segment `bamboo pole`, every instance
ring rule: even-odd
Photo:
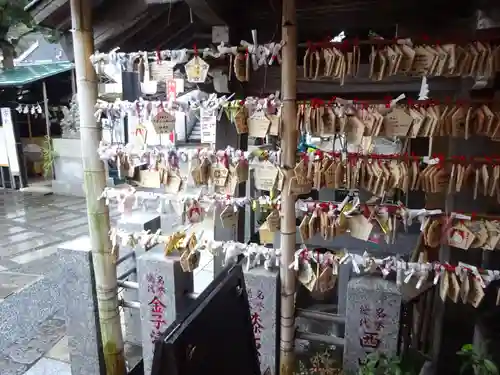
[[[108,235],[110,228],[109,211],[103,199],[98,199],[106,185],[106,178],[104,166],[97,153],[97,149],[102,136],[102,132],[94,117],[94,107],[97,100],[97,77],[89,57],[94,53],[92,18],[92,0],[71,0],[71,15],[72,21],[77,93],[80,113],[80,122],[81,144],[84,174],[84,186],[86,198],[89,232],[91,242],[101,331],[102,347],[107,375],[126,375],[123,340],[120,321],[116,267],[116,254],[112,250],[112,245]]]
[[[296,273],[287,266],[292,263],[296,245],[296,232],[295,199],[289,189],[289,182],[295,167],[295,159],[297,147],[296,106],[296,68],[297,64],[296,35],[296,0],[283,0],[282,21],[282,38],[285,43],[282,52],[283,61],[281,67],[283,99],[282,116],[283,121],[282,156],[282,167],[287,174],[287,178],[282,196],[281,215],[281,248],[282,254],[280,274],[281,282],[281,326],[280,349],[280,375],[291,375],[294,371],[295,310]]]

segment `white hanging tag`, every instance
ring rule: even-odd
[[[433,280],[433,284],[436,285],[438,284],[440,278],[441,272],[441,266],[437,267],[436,267],[435,271],[435,275]]]
[[[427,278],[427,273],[424,273],[418,280],[416,285],[416,289],[420,289],[423,283]]]
[[[405,285],[406,284],[409,283],[409,282],[414,274],[414,270],[411,270],[406,276],[404,280]]]
[[[356,274],[360,274],[361,272],[358,264],[356,260],[355,261],[355,257],[351,257],[351,259],[353,270]]]
[[[460,220],[469,220],[469,221],[473,218],[470,216],[458,213],[453,213],[451,214],[452,218]]]
[[[437,165],[440,161],[440,159],[438,158],[431,158],[427,156],[424,156],[422,160],[423,162],[429,165]]]

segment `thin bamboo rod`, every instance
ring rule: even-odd
[[[427,156],[422,156],[403,154],[370,154],[346,153],[346,158],[350,160],[362,159],[387,160],[414,161],[422,161],[427,158],[434,158],[433,154],[431,153]],[[459,155],[445,158],[441,158],[439,155],[434,157],[439,158],[439,163],[467,164],[476,163],[483,164],[500,165],[500,157],[474,156],[468,157]],[[344,154],[337,152],[331,152],[318,150],[320,153],[328,155],[332,157],[343,157]],[[302,152],[297,155],[298,157],[308,155],[304,152]]]
[[[305,309],[296,309],[296,316],[311,319],[331,322],[337,324],[345,324],[346,320],[346,317],[342,315],[328,313],[326,312],[309,310]]]
[[[402,105],[406,105],[418,107],[419,106],[453,105],[458,105],[462,106],[486,104],[491,105],[500,104],[499,99],[489,98],[478,98],[467,100],[452,100],[445,99],[441,100],[437,99],[420,100],[408,98],[398,100],[397,104]],[[371,99],[350,99],[334,97],[330,99],[313,98],[297,101],[297,104],[311,104],[317,106],[323,106],[342,105],[346,103],[350,105],[374,105],[389,104],[394,97],[390,97]]]
[[[139,289],[139,286],[137,282],[130,281],[118,280],[117,283],[118,286],[126,289],[137,290]]]
[[[127,308],[136,309],[140,309],[140,302],[136,301],[127,301],[123,299],[120,299],[119,302],[120,306]]]
[[[345,339],[340,337],[313,333],[298,331],[297,332],[297,339],[301,339],[309,341],[318,342],[330,345],[337,346],[342,346],[342,348],[345,344]]]
[[[282,259],[280,272],[281,284],[281,313],[280,362],[280,375],[291,375],[294,371],[295,312],[296,273],[287,266],[292,263],[296,245],[296,232],[295,199],[290,190],[290,182],[296,162],[297,139],[298,137],[296,113],[297,51],[296,0],[282,0],[282,36],[284,43],[282,54],[281,74],[283,97],[282,117],[283,121],[282,166],[286,174],[285,187],[282,194],[281,217],[281,245]]]
[[[356,39],[346,39],[340,42],[325,41],[319,42],[313,42],[299,43],[297,47],[310,48],[319,48],[338,47],[366,45],[371,45],[382,46],[403,43],[407,40],[411,40],[413,44],[425,44],[429,45],[438,44],[465,44],[478,41],[485,42],[492,42],[500,39],[500,35],[496,33],[497,34],[470,36],[466,36],[444,37],[440,39],[434,38],[429,38],[425,36],[415,37],[382,38],[375,38],[377,37],[362,40]]]

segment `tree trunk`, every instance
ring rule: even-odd
[[[2,55],[3,57],[2,65],[3,69],[10,69],[14,68],[14,63],[15,51],[14,47],[8,42],[4,41],[1,44]]]
[[[294,372],[295,308],[296,275],[294,270],[289,269],[289,265],[293,262],[296,244],[296,231],[295,198],[290,192],[289,183],[285,183],[282,199],[281,238],[281,267],[280,271],[281,283],[281,304],[280,375],[290,375]],[[282,37],[285,43],[283,49],[283,58],[281,69],[283,100],[282,116],[283,120],[282,159],[282,166],[287,174],[287,181],[289,182],[294,170],[297,145],[296,106],[296,67],[297,63],[296,38],[296,0],[283,0],[282,21]]]
[[[109,238],[110,225],[108,208],[103,200],[98,199],[106,185],[106,178],[104,166],[97,153],[97,149],[102,136],[101,130],[94,117],[94,109],[97,98],[97,78],[93,67],[90,61],[90,57],[94,52],[92,20],[92,0],[71,0],[71,7],[76,74],[77,78],[77,93],[80,113],[81,129],[81,143],[84,174],[84,186],[86,197],[90,239],[92,248],[102,341],[107,375],[125,375],[126,371],[119,311],[117,289],[116,256],[112,251],[112,245]]]

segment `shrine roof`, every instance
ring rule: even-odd
[[[251,29],[257,29],[259,43],[280,39],[281,25],[281,0],[254,0],[250,1],[210,0],[127,0],[127,6],[123,7],[123,1],[113,0],[94,0],[94,28],[96,48],[104,52],[118,46],[123,51],[170,49],[197,46],[201,48],[211,44],[211,26],[226,25],[230,28],[231,44],[239,43],[240,39],[251,40]],[[343,0],[297,0],[298,41],[324,41],[342,31],[366,39],[369,29],[385,37],[390,37],[426,33],[430,35],[444,31],[474,29],[477,3],[464,0],[422,0],[416,1],[370,0],[349,1]],[[68,31],[71,26],[69,0],[33,0],[29,8],[38,23]]]

